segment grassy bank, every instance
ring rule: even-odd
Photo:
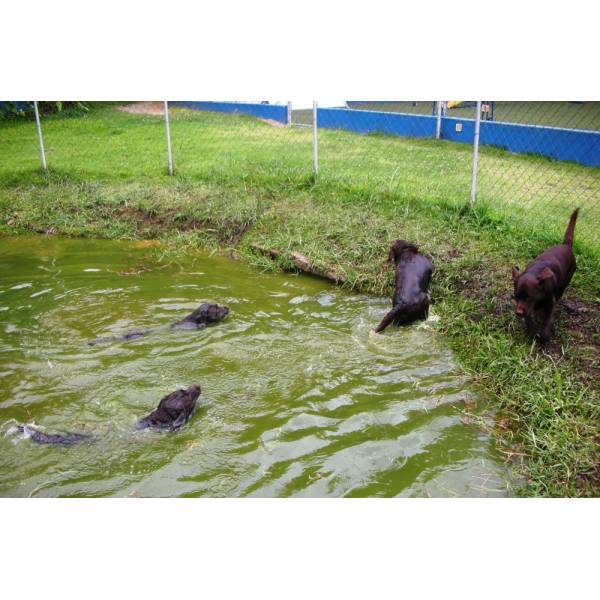
[[[262,268],[290,267],[286,253],[296,250],[307,256],[315,267],[335,273],[347,287],[377,294],[391,294],[392,271],[384,262],[390,242],[399,237],[414,241],[433,259],[435,270],[432,291],[435,313],[441,317],[439,327],[465,367],[498,409],[494,435],[500,449],[522,477],[518,493],[526,495],[598,495],[600,491],[600,288],[600,253],[576,236],[577,272],[558,313],[556,335],[547,349],[527,341],[521,326],[512,315],[510,265],[522,266],[543,248],[560,240],[560,225],[542,228],[525,219],[506,219],[483,203],[474,212],[464,213],[458,192],[462,171],[447,179],[443,196],[416,167],[423,161],[415,159],[415,172],[390,178],[391,149],[414,157],[427,150],[427,143],[401,141],[401,149],[386,137],[363,138],[369,149],[359,149],[372,163],[370,173],[326,175],[314,185],[299,162],[304,160],[304,143],[293,147],[282,137],[280,157],[254,146],[244,162],[240,141],[237,152],[223,153],[223,164],[207,158],[180,167],[174,179],[161,174],[163,125],[159,120],[147,151],[156,153],[156,162],[115,161],[110,151],[78,156],[75,165],[55,159],[56,166],[47,177],[34,173],[34,163],[18,162],[14,144],[4,154],[0,175],[0,233],[11,234],[34,230],[68,235],[119,238],[165,238],[164,252],[176,252],[198,246],[233,251]],[[233,125],[210,126],[233,146],[239,123],[258,139],[263,139],[262,127],[275,136],[306,135],[237,119]],[[124,132],[107,137],[125,139],[124,149],[136,135],[149,135],[146,117],[117,114]],[[173,123],[184,131],[188,119],[197,129],[188,137],[190,145],[203,132],[197,116],[184,114]],[[252,251],[251,244],[282,251],[278,264]],[[56,121],[58,129],[84,127],[79,119]],[[10,125],[12,140],[24,133],[24,124]],[[117,128],[108,112],[100,112],[96,125],[108,120]],[[448,148],[454,165],[464,148]],[[334,137],[326,143],[345,146]],[[562,231],[569,216],[565,206]]]
[[[176,175],[179,181],[217,184],[237,188],[253,187],[268,191],[295,190],[307,184],[312,176],[312,130],[274,126],[247,116],[171,109],[171,134]],[[319,180],[336,186],[338,195],[349,198],[384,193],[404,199],[413,198],[426,203],[443,201],[449,205],[462,207],[469,198],[472,169],[472,149],[470,145],[423,138],[401,138],[376,134],[364,136],[345,131],[319,130]],[[83,115],[51,115],[43,119],[44,140],[48,165],[54,174],[77,182],[168,183],[164,123],[161,115],[122,112],[113,106],[99,105]],[[571,211],[574,203],[584,205],[587,213],[578,226],[579,239],[600,243],[597,225],[600,221],[600,170],[534,156],[516,155],[496,148],[482,146],[479,159],[478,201],[498,214],[539,227],[540,221],[557,236],[564,230],[564,214]],[[39,182],[40,160],[34,123],[29,120],[0,121],[0,188]]]

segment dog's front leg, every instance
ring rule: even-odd
[[[534,324],[534,320],[532,316],[532,315],[527,314],[524,318],[527,334],[531,336],[533,335],[535,327]]]
[[[554,319],[555,303],[553,300],[550,305],[545,309],[546,311],[545,317],[542,326],[540,334],[540,338],[543,343],[548,342],[551,336],[552,332],[552,327]]]

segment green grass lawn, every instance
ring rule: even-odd
[[[172,132],[176,177],[167,177],[163,118],[123,113],[105,106],[78,117],[52,117],[43,119],[50,174],[41,176],[33,122],[0,122],[0,234],[49,229],[69,235],[121,238],[164,238],[160,252],[172,254],[198,246],[232,250],[265,270],[291,266],[287,253],[296,250],[306,255],[315,267],[335,273],[346,287],[376,294],[390,294],[393,278],[385,259],[390,242],[400,236],[416,242],[433,260],[436,269],[432,287],[434,310],[440,317],[440,329],[497,414],[494,437],[520,477],[517,493],[528,495],[598,495],[600,491],[600,251],[594,237],[599,208],[585,198],[598,198],[598,170],[490,149],[482,151],[481,196],[474,212],[463,210],[470,191],[471,148],[454,143],[320,131],[320,177],[312,181],[312,132],[294,128],[275,127],[248,117],[172,110]],[[575,237],[578,269],[558,315],[556,335],[548,348],[529,342],[511,311],[510,266],[524,264],[550,244],[560,241],[571,210],[576,203],[583,206]],[[277,264],[252,250],[254,244],[282,252]]]
[[[312,132],[306,129],[276,127],[246,116],[173,109],[171,130],[175,168],[180,179],[236,185],[240,181],[262,186],[286,184],[294,188],[307,182],[312,174]],[[428,139],[411,139],[377,135],[364,136],[344,131],[320,130],[319,135],[320,180],[342,188],[360,189],[367,195],[375,189],[425,201],[442,201],[462,206],[469,199],[472,164],[472,146]],[[104,105],[83,116],[67,118],[61,115],[44,118],[43,130],[48,164],[53,173],[68,175],[73,180],[132,181],[166,181],[166,153],[163,117],[124,113]],[[478,202],[508,219],[512,216],[535,225],[543,214],[544,225],[558,235],[575,204],[584,207],[578,231],[580,238],[600,245],[600,170],[538,157],[517,155],[497,149],[482,147],[480,155]],[[0,185],[10,185],[29,180],[39,168],[40,161],[33,121],[0,121]]]

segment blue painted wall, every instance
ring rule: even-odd
[[[393,135],[416,137],[430,137],[435,136],[436,121],[434,117],[423,115],[417,115],[402,113],[394,113],[379,111],[373,111],[327,108],[318,108],[317,117],[318,128],[344,129],[364,134],[378,132]]]
[[[441,124],[441,138],[446,140],[464,143],[472,144],[474,139],[475,121],[471,119],[463,119],[451,117],[443,117]],[[456,131],[456,124],[462,124],[462,131]],[[480,135],[480,144],[482,139]]]
[[[255,103],[198,101],[176,101],[169,103],[178,106],[198,110],[220,112],[232,114],[244,114],[261,118],[270,119],[283,123],[288,123],[288,106]]]
[[[600,167],[600,132],[547,127],[504,123],[500,122],[482,122],[480,132],[480,144],[499,146],[518,153],[538,153],[561,161],[573,161],[587,166]]]
[[[558,160],[576,162],[585,166],[600,167],[600,132],[486,121],[482,121],[480,128],[480,144],[497,146],[516,153],[530,153],[543,155]],[[436,117],[432,116],[344,109],[324,109],[318,109],[318,125],[323,128],[342,129],[364,134],[378,132],[394,135],[413,137],[435,137]],[[475,124],[474,119],[463,119],[452,117],[443,117],[441,125],[441,138],[450,141],[473,144]],[[455,131],[458,123],[462,124],[462,132]]]

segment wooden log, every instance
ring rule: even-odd
[[[281,250],[265,248],[257,244],[252,243],[250,247],[260,253],[273,259],[284,258],[289,258],[298,270],[302,272],[328,280],[337,284],[344,283],[344,279],[335,274],[333,271],[320,269],[314,266],[306,256],[298,252],[294,251],[287,255]]]

